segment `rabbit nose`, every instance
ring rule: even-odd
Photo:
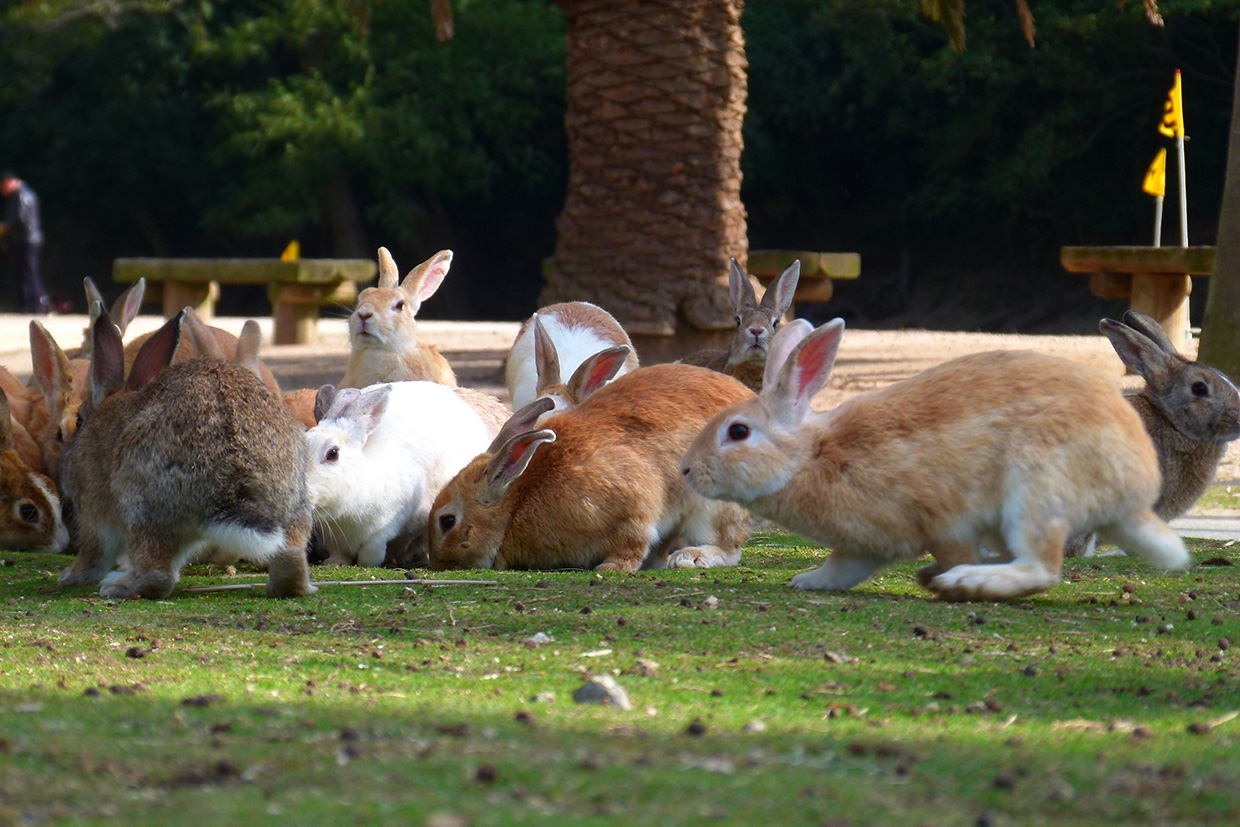
[[[360,311],[357,314],[358,318],[364,321],[369,320],[373,315],[373,313],[369,311],[364,312]]]

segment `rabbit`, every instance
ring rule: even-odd
[[[487,432],[488,439],[493,439],[505,423],[511,417],[512,413],[497,397],[477,389],[463,386],[459,386],[453,389],[456,395],[474,410],[481,420]]]
[[[451,388],[428,380],[378,384],[364,389],[336,389],[329,384],[320,388],[316,406],[318,424],[304,434],[311,458],[307,479],[315,520],[329,553],[327,564],[370,566],[383,566],[390,542],[397,554],[387,560],[389,565],[404,567],[422,566],[426,558],[426,523],[431,503],[444,484],[487,445],[492,436],[480,415]]]
[[[36,435],[46,429],[48,422],[48,412],[39,388],[25,385],[5,367],[0,366],[0,393],[6,397],[4,414],[7,419],[9,450],[14,450],[26,467],[39,473],[46,473],[46,468],[42,450]]]
[[[1121,322],[1105,319],[1100,322],[1100,330],[1106,336],[1125,365],[1145,379],[1145,387],[1124,394],[1137,411],[1157,450],[1162,484],[1153,512],[1166,522],[1185,514],[1214,481],[1217,469],[1228,443],[1240,437],[1240,396],[1235,385],[1223,373],[1182,357],[1156,319],[1129,309]],[[1067,556],[1081,556],[1092,552],[1097,540],[1091,535],[1077,535],[1069,541]]]
[[[282,395],[279,383],[269,369],[257,356],[261,335],[256,322],[252,326],[249,343],[243,345],[238,337],[223,329],[205,324],[195,315],[192,322],[184,326],[185,330],[175,357],[176,362],[187,361],[197,356],[208,355],[227,360],[235,359],[257,374],[265,386],[278,398]],[[135,338],[125,345],[125,367],[129,370],[138,351],[152,334],[146,333]],[[195,330],[197,335],[190,335],[190,330]],[[214,347],[209,341],[214,338]],[[204,353],[200,346],[208,351]]]
[[[596,390],[610,381],[621,372],[626,371],[633,353],[631,346],[621,345],[606,348],[584,358],[565,382],[562,377],[556,345],[544,326],[539,315],[534,314],[534,345],[537,374],[537,398],[549,398],[553,403],[553,407],[541,417],[539,421],[557,413],[577,406]]]
[[[1008,600],[1050,589],[1059,582],[1065,539],[1086,530],[1124,542],[1149,562],[1166,569],[1182,569],[1191,563],[1184,543],[1152,510],[1160,486],[1156,452],[1136,413],[1110,376],[1076,362],[1025,351],[986,352],[955,359],[889,387],[857,397],[826,413],[811,413],[811,398],[824,386],[837,354],[845,323],[838,318],[815,330],[798,319],[776,338],[760,396],[718,414],[697,437],[680,464],[689,485],[702,495],[734,502],[833,549],[820,569],[796,575],[790,584],[796,588],[846,590],[889,563],[930,552],[937,562],[918,573],[922,584],[946,600]],[[981,543],[997,551],[1002,562],[982,563]]]
[[[453,254],[451,250],[442,250],[409,272],[399,284],[396,265],[387,249],[382,247],[378,250],[379,268],[378,285],[361,291],[348,323],[351,348],[345,374],[340,384],[341,388],[360,388],[380,383],[410,380],[429,380],[455,388],[457,381],[449,363],[434,347],[417,341],[415,317],[422,304],[436,292],[450,268]]]
[[[762,300],[758,301],[750,278],[744,273],[736,259],[732,259],[729,274],[730,295],[737,326],[729,350],[707,350],[694,352],[680,359],[682,363],[699,365],[734,376],[753,391],[758,392],[762,389],[763,374],[771,339],[792,303],[800,274],[800,261],[795,261],[783,271],[764,293]]]
[[[600,571],[633,571],[643,568],[737,565],[749,530],[749,513],[735,505],[707,500],[686,487],[675,463],[712,414],[753,395],[732,377],[690,365],[662,364],[636,370],[599,389],[579,406],[551,417],[536,431],[533,424],[555,404],[544,396],[517,412],[485,452],[471,461],[436,497],[429,520],[430,568],[593,569]]]
[[[628,334],[612,315],[598,306],[585,302],[575,301],[550,305],[539,310],[523,323],[511,348],[505,366],[506,381],[514,410],[523,408],[544,392],[544,388],[569,385],[574,372],[587,357],[606,349],[619,346],[626,346],[630,353],[615,375],[622,375],[638,369],[638,357]],[[555,354],[554,370],[551,363],[540,363],[535,340],[535,329],[540,322],[551,353]]]
[[[129,325],[140,311],[146,288],[145,278],[140,279],[121,293],[111,306],[110,317],[123,336]],[[69,351],[68,355],[70,359],[90,360],[93,345],[90,323],[84,328],[82,345]],[[88,313],[97,301],[101,307],[106,305],[100,292],[90,276],[83,279]]]
[[[60,475],[78,557],[59,577],[64,586],[100,581],[103,597],[161,599],[171,594],[183,565],[208,544],[268,567],[267,595],[284,597],[312,594],[305,549],[311,532],[311,512],[305,480],[308,456],[302,432],[252,372],[231,362],[203,357],[171,365],[179,344],[184,313],[179,313],[145,341],[126,376],[124,350],[119,331],[101,306],[96,305],[89,393],[81,409],[82,424],[65,448]],[[128,571],[111,571],[122,552],[128,557]]]
[[[13,425],[6,393],[0,391],[0,548],[22,551],[57,553],[64,551],[69,542],[69,533],[62,520],[61,503],[54,484],[47,476],[32,469],[15,449]]]

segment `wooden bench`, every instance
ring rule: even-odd
[[[860,255],[856,253],[834,253],[776,250],[750,250],[748,257],[748,271],[766,287],[797,259],[802,263],[794,301],[822,302],[830,300],[833,294],[833,280],[854,280],[860,276]]]
[[[119,283],[134,283],[140,278],[146,278],[148,300],[161,301],[163,315],[168,319],[185,306],[193,306],[201,318],[213,318],[221,284],[265,284],[273,307],[273,344],[313,344],[318,340],[317,324],[320,306],[329,305],[352,305],[356,300],[358,283],[373,280],[377,271],[376,261],[361,259],[304,259],[289,261],[274,259],[215,259],[124,258],[113,261],[113,280]]]
[[[1067,272],[1089,274],[1091,292],[1099,297],[1113,299],[1128,299],[1130,308],[1156,318],[1173,342],[1183,342],[1188,336],[1188,297],[1191,290],[1190,276],[1210,276],[1213,267],[1215,248],[1211,246],[1179,247],[1110,246],[1106,247],[1062,247],[1061,264]]]

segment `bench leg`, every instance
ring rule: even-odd
[[[208,323],[214,316],[214,308],[219,296],[219,284],[215,281],[182,283],[184,282],[163,282],[162,297],[164,318],[170,318],[187,306],[193,307],[200,319]]]
[[[1133,275],[1130,302],[1131,309],[1147,314],[1157,320],[1177,347],[1182,349],[1188,336],[1189,324],[1189,294],[1191,290],[1191,279],[1186,275]]]

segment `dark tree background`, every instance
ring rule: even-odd
[[[343,5],[261,2],[147,4],[106,17],[77,1],[34,5],[0,1],[0,166],[16,168],[41,194],[49,239],[44,265],[53,286],[78,303],[82,275],[106,278],[112,258],[125,255],[275,255],[294,237],[307,256],[364,255],[387,244],[405,267],[446,246],[456,250],[453,274],[423,312],[427,317],[519,318],[536,307],[568,182],[565,119],[566,24],[561,6],[540,0],[476,0],[454,4],[455,37],[437,41],[426,3],[371,2],[367,21]],[[923,16],[920,0],[747,0],[741,20],[749,69],[742,169],[749,247],[858,251],[863,275],[813,314],[847,314],[855,323],[1085,332],[1107,306],[1057,266],[1064,244],[1148,243],[1154,205],[1138,188],[1145,169],[1164,140],[1154,130],[1175,67],[1184,71],[1192,243],[1213,243],[1219,213],[1236,63],[1238,8],[1202,0],[1162,5],[1166,28],[1150,27],[1137,4],[1099,0],[1047,0],[1037,3],[1038,47],[1030,50],[1009,1],[969,0],[967,52],[951,52],[941,27]],[[264,295],[228,292],[225,312],[266,313]],[[1169,201],[1167,238],[1176,238],[1175,211]]]

